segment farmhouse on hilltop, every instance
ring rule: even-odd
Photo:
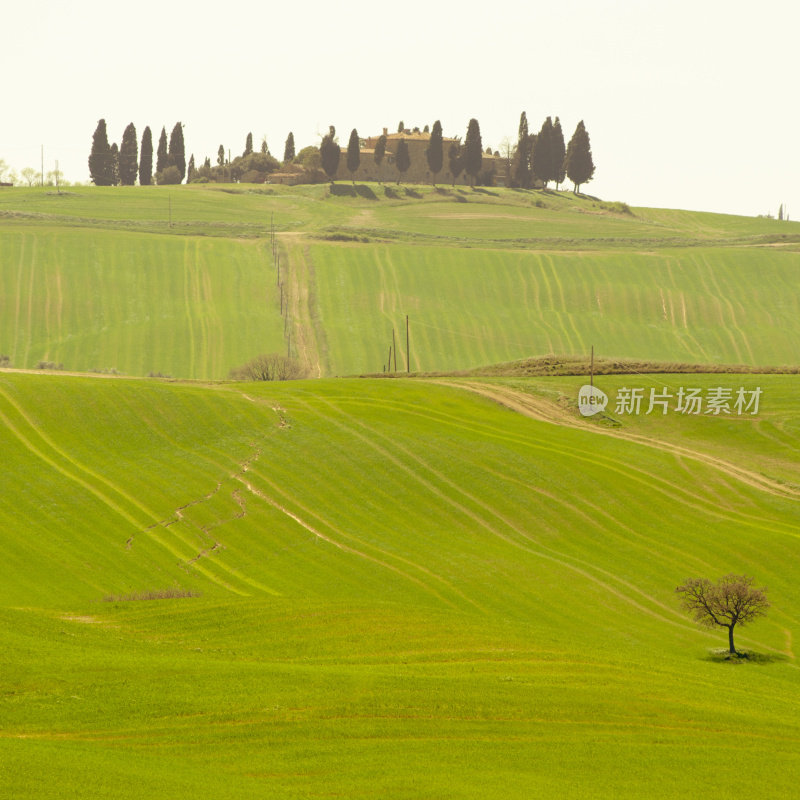
[[[453,177],[449,169],[448,154],[450,146],[460,142],[457,138],[443,137],[443,168],[434,176],[430,171],[425,154],[430,142],[430,133],[406,129],[402,132],[390,133],[384,127],[383,132],[387,139],[384,157],[379,167],[375,162],[374,155],[380,135],[375,135],[361,140],[359,168],[351,174],[347,166],[347,147],[341,146],[341,155],[334,181],[371,181],[413,183],[426,183],[453,184]],[[506,161],[498,155],[483,154],[479,181],[491,174],[493,185],[506,185]],[[269,175],[270,183],[296,184],[307,181],[301,166],[288,165],[279,172]],[[401,139],[407,143],[410,160],[410,167],[403,174],[397,169],[395,161],[398,145]],[[454,182],[458,185],[470,185],[470,176],[462,170]]]
[[[449,171],[448,158],[448,151],[451,145],[459,143],[458,139],[443,136],[443,163],[442,170],[434,176],[430,171],[425,154],[430,142],[430,133],[406,129],[402,132],[388,133],[388,129],[384,127],[383,132],[387,140],[385,155],[380,167],[375,164],[374,153],[380,136],[376,135],[363,140],[360,150],[360,165],[354,174],[347,169],[346,147],[342,147],[342,156],[335,178],[337,180],[388,181],[398,181],[412,183],[430,183],[435,179],[437,183],[453,183],[453,177]],[[494,182],[503,185],[505,173],[505,162],[498,156],[484,154],[481,172],[493,171]],[[410,157],[410,165],[406,173],[401,173],[396,169],[395,158],[400,139],[405,139]],[[462,171],[456,179],[455,184],[465,185],[470,183],[470,177]]]

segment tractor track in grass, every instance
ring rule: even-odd
[[[322,354],[325,350],[324,331],[317,322],[317,313],[314,307],[316,301],[314,294],[315,280],[313,263],[308,245],[302,242],[298,243],[291,237],[287,239],[285,235],[277,234],[282,237],[283,250],[286,260],[286,268],[287,294],[286,301],[288,305],[287,318],[292,339],[290,348],[296,351],[299,362],[311,377],[320,378],[323,374]]]
[[[422,412],[416,407],[386,402],[385,406],[396,407],[409,414],[431,419],[435,418],[452,427],[482,433],[505,440],[515,441],[537,450],[554,453],[605,468],[647,487],[648,491],[657,492],[671,501],[680,503],[682,507],[694,509],[701,514],[710,515],[722,520],[763,529],[763,519],[736,510],[725,512],[714,499],[668,480],[645,469],[624,464],[614,457],[605,457],[596,453],[592,456],[572,445],[561,444],[557,447],[508,434],[496,428],[477,423],[458,416],[428,411]],[[772,521],[773,530],[800,539],[797,527],[784,522]],[[458,388],[459,384],[454,383],[451,388]],[[487,398],[501,404],[500,400]],[[441,383],[450,387],[449,382]]]
[[[472,391],[516,412],[539,421],[638,443],[675,456],[681,456],[701,462],[734,479],[757,489],[785,499],[800,500],[800,488],[782,483],[717,457],[687,447],[616,429],[603,429],[591,424],[582,424],[574,419],[569,413],[557,407],[551,402],[508,387],[472,381],[464,382],[458,381],[434,380],[439,384]]]
[[[332,404],[328,403],[332,409],[337,410],[349,423],[340,423],[340,427],[370,446],[437,497],[438,501],[450,506],[467,517],[490,534],[536,557],[551,561],[588,579],[619,599],[640,611],[670,624],[689,629],[689,625],[677,621],[682,617],[678,612],[624,579],[587,561],[564,553],[537,540],[519,525],[479,498],[465,490],[427,461],[373,428],[366,425]],[[480,509],[484,514],[479,513],[443,491],[421,474],[423,470],[458,494],[471,505]],[[658,607],[663,613],[644,606],[628,594],[607,582],[610,580],[622,585],[625,589]],[[399,457],[392,454],[388,448],[398,450],[409,460],[417,464],[422,470],[410,466]],[[511,531],[513,535],[503,532],[497,523]],[[358,433],[357,427],[363,428],[368,435]],[[495,519],[494,525],[487,517]],[[386,446],[378,444],[381,439]]]

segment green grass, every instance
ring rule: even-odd
[[[340,183],[332,196],[329,186],[74,187],[61,194],[26,188],[0,193],[0,352],[22,369],[50,360],[70,370],[115,369],[130,376],[161,372],[184,378],[217,379],[261,352],[290,350],[315,376],[382,371],[393,328],[402,329],[409,313],[413,329],[412,368],[426,371],[463,369],[542,354],[585,355],[592,344],[604,357],[696,363],[795,364],[799,341],[797,275],[800,224],[773,220],[655,209],[632,209],[560,192],[373,186],[374,199],[344,192],[350,186]],[[280,295],[267,237],[272,222],[279,234],[283,286],[291,308],[285,321],[280,315]]]
[[[800,774],[800,698],[793,645],[800,620],[796,591],[797,501],[755,488],[716,465],[647,443],[597,433],[600,422],[577,427],[538,422],[463,390],[417,381],[321,381],[281,385],[193,385],[3,373],[0,377],[0,443],[4,457],[4,489],[0,501],[4,578],[0,586],[0,794],[21,798],[76,797],[458,797],[675,798],[711,792],[790,797]],[[800,429],[796,376],[757,376],[764,387],[763,414],[731,432],[729,420],[671,416],[626,421],[622,431],[699,448],[780,481],[797,474],[789,451]],[[769,587],[774,606],[766,619],[738,634],[738,645],[761,655],[755,663],[722,664],[710,654],[726,637],[699,629],[680,613],[672,588],[690,574],[716,577],[730,570],[750,572]],[[566,402],[580,378],[490,381],[552,399],[552,413],[576,417]],[[109,603],[103,599],[172,589],[201,596]]]
[[[441,247],[400,244],[370,246],[319,244],[311,246],[309,256],[314,268],[319,309],[325,327],[331,373],[380,372],[386,361],[393,326],[401,336],[397,369],[405,370],[405,313],[411,318],[411,371],[457,370],[541,354],[587,355],[592,345],[603,357],[696,363],[795,364],[800,350],[797,254],[774,248],[719,248],[665,249],[649,254],[626,251],[586,251],[572,254]]]
[[[146,375],[151,372],[202,378],[220,378],[264,349],[281,351],[285,348],[274,269],[268,261],[267,246],[253,241],[156,235],[100,229],[89,232],[72,228],[36,228],[14,225],[3,230],[3,267],[0,274],[0,349],[17,368],[30,368],[42,360],[65,364],[65,368],[78,371],[116,369],[125,374]]]

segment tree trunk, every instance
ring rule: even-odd
[[[733,629],[733,625],[728,626],[729,632],[729,654],[736,654],[737,652],[734,645]]]

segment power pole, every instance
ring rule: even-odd
[[[593,387],[593,372],[594,352],[594,348],[592,344],[591,351],[591,355],[590,378],[590,386]]]
[[[43,145],[41,145],[41,184],[44,189],[45,184],[44,171],[44,162]]]
[[[392,348],[394,355],[394,372],[397,372],[396,355],[395,329],[393,327],[392,336]]]
[[[406,317],[406,333],[407,355],[407,373],[411,372],[410,371],[410,360],[409,337],[409,319],[407,314]]]

